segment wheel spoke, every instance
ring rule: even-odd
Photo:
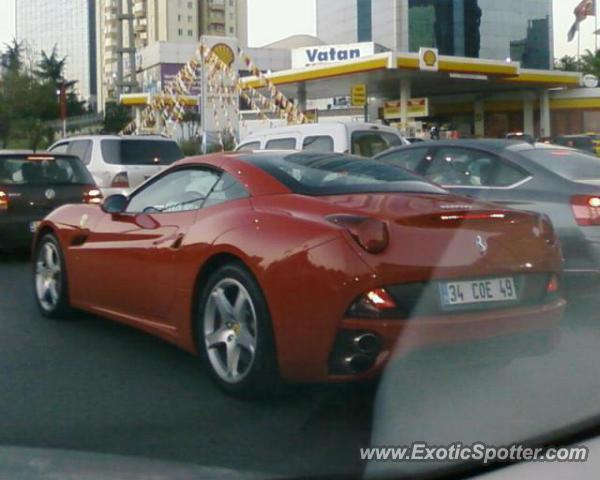
[[[229,321],[233,318],[233,308],[226,295],[225,296],[225,292],[221,287],[213,292],[215,303],[221,315],[222,319]]]
[[[50,299],[53,305],[58,302],[58,296],[57,286],[56,282],[50,282],[48,286],[48,290],[50,297]]]
[[[55,266],[55,264],[53,254],[53,250],[50,244],[46,244],[44,248],[45,248],[44,255],[45,265],[47,269],[49,269]]]
[[[244,316],[245,310],[247,303],[247,298],[242,290],[238,290],[238,294],[233,307],[233,314],[236,320],[239,322],[243,321],[245,317]]]
[[[236,377],[239,373],[238,369],[241,352],[240,346],[236,342],[232,342],[227,344],[226,355],[226,361],[227,373],[229,377]]]
[[[206,334],[206,343],[208,348],[211,349],[226,343],[227,338],[230,333],[228,329],[222,327],[210,334]]]
[[[255,350],[255,339],[250,331],[247,326],[242,324],[240,327],[240,332],[237,338],[237,343],[243,348],[248,351],[253,355]]]

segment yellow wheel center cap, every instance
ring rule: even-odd
[[[238,324],[234,324],[233,329],[234,333],[238,336],[240,335],[241,331],[241,326]]]

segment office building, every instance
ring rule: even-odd
[[[551,68],[553,56],[552,0],[322,0],[317,0],[317,36],[328,44],[349,43],[365,41],[372,41],[393,50],[416,52],[421,47],[437,47],[441,54],[493,59],[510,59],[521,62],[524,68]]]
[[[95,105],[97,92],[96,45],[96,12],[94,0],[17,0],[15,12],[16,24],[16,39],[24,43],[26,60],[33,64],[38,63],[42,49],[49,55],[56,46],[59,57],[66,57],[65,78],[77,82],[76,88],[80,96],[91,105]]]

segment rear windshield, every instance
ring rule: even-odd
[[[564,149],[533,149],[519,152],[522,155],[532,160],[537,164],[559,175],[564,178],[575,181],[580,180],[587,180],[600,179],[600,158],[580,152]]]
[[[593,142],[591,137],[562,137],[557,140],[557,144],[565,146],[578,149],[589,150],[593,148]]]
[[[107,163],[111,164],[126,165],[170,165],[176,161],[185,157],[176,142],[150,139],[144,140],[115,139],[113,140],[102,140],[101,146],[103,157]]]
[[[295,193],[307,195],[328,195],[361,193],[394,192],[446,193],[444,190],[428,182],[422,178],[403,169],[377,161],[348,155],[334,154],[327,154],[294,153],[286,155],[278,156],[274,155],[246,157],[246,159],[274,177]]]
[[[0,184],[11,185],[48,185],[71,184],[94,184],[93,180],[91,176],[79,159],[72,157],[46,156],[0,156]]]
[[[390,132],[369,130],[367,131],[356,131],[352,133],[351,144],[352,142],[352,154],[367,157],[372,157],[392,147],[402,145],[402,142],[399,136]]]

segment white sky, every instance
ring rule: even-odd
[[[261,46],[291,35],[300,33],[315,34],[315,0],[249,0],[249,34],[251,46]],[[573,10],[580,0],[554,0],[555,57],[559,57],[566,54],[577,55],[577,39],[570,43],[566,41],[568,31],[574,19]],[[0,0],[0,46],[10,40],[14,34],[14,0]],[[594,18],[589,18],[582,24],[581,33],[581,51],[594,48],[594,33],[595,25]]]

